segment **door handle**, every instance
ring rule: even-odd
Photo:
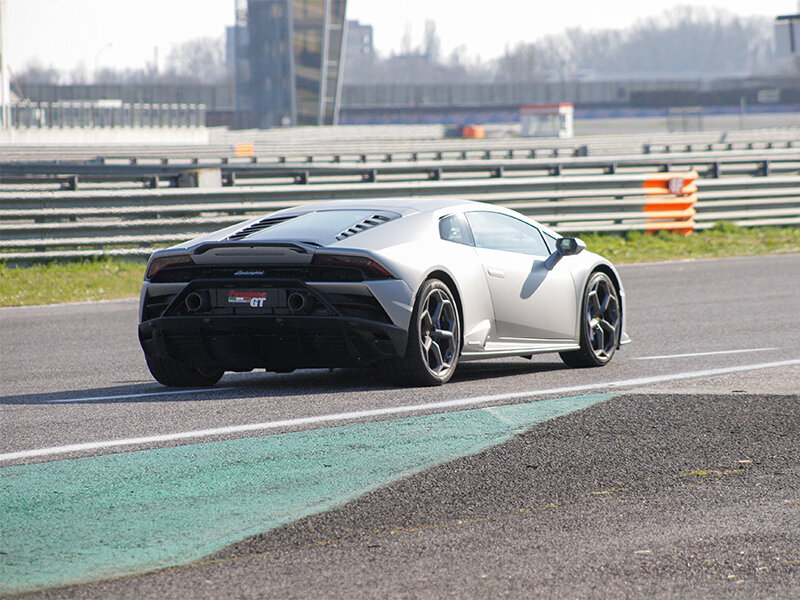
[[[494,277],[503,278],[505,277],[504,271],[501,270],[497,268],[492,267],[488,267],[487,271],[489,275]]]

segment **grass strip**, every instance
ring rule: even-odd
[[[689,236],[663,232],[653,235],[635,231],[620,235],[589,233],[580,235],[590,250],[604,256],[616,264],[717,257],[751,256],[769,254],[800,253],[800,228],[782,227],[744,228],[722,222],[711,229],[697,232]],[[0,306],[20,306],[136,297],[140,291],[145,263],[120,259],[102,258],[72,262],[56,262],[26,267],[17,267],[0,264]]]
[[[141,288],[145,266],[144,262],[110,258],[101,258],[88,260],[44,263],[25,267],[17,267],[0,263],[0,306],[19,306],[102,300],[137,297]]]
[[[586,233],[578,236],[586,242],[589,249],[609,259],[614,264],[707,258],[800,253],[800,228],[792,227],[765,227],[751,228],[741,227],[725,222],[719,222],[713,228],[696,232],[688,236],[662,231],[656,234],[634,231],[621,235]]]

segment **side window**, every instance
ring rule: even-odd
[[[461,244],[470,245],[474,244],[470,230],[463,215],[457,214],[444,217],[439,221],[439,230],[441,239]]]
[[[548,256],[550,253],[539,230],[533,226],[520,220],[503,214],[490,212],[468,212],[467,217],[477,247],[541,256]]]

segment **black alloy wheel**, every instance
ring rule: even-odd
[[[402,384],[421,386],[436,386],[447,382],[452,376],[456,368],[461,349],[461,331],[458,311],[455,299],[448,286],[440,280],[430,279],[423,284],[417,298],[411,319],[407,349],[403,358],[387,362],[383,365],[388,375]]]
[[[621,308],[618,291],[608,275],[603,272],[595,272],[590,276],[585,289],[581,310],[580,335],[580,350],[559,353],[562,359],[567,365],[574,367],[596,367],[605,365],[611,360],[618,346],[621,332]]]

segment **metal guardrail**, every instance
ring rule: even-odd
[[[156,188],[164,184],[192,186],[199,178],[186,176],[201,171],[218,172],[218,182],[231,186],[241,182],[269,184],[292,182],[305,185],[313,181],[350,180],[375,181],[402,178],[441,180],[454,177],[479,176],[490,177],[575,174],[609,174],[646,171],[697,170],[701,177],[716,178],[723,176],[786,174],[800,173],[800,153],[792,149],[749,151],[707,151],[596,158],[581,156],[558,158],[557,148],[552,157],[536,158],[536,150],[526,150],[522,159],[519,151],[509,149],[502,152],[502,160],[490,150],[477,152],[459,151],[454,158],[446,157],[443,151],[428,153],[414,152],[397,160],[390,154],[381,157],[381,161],[370,161],[368,155],[362,154],[358,163],[342,164],[342,155],[336,155],[329,163],[266,161],[255,158],[204,160],[124,160],[101,159],[87,163],[69,162],[0,163],[0,183],[33,185],[58,183],[65,189],[74,190],[85,183],[144,183],[145,187]]]
[[[645,230],[653,221],[643,209],[650,201],[643,186],[649,175],[640,173],[573,176],[501,177],[359,183],[325,183],[310,185],[279,185],[208,189],[108,190],[0,193],[0,260],[19,263],[101,255],[145,257],[157,247],[169,245],[240,221],[252,216],[304,203],[327,199],[418,196],[448,196],[501,204],[515,209],[563,232]],[[711,227],[716,220],[730,220],[741,225],[800,225],[800,176],[772,176],[766,177],[735,177],[699,180],[696,228]]]
[[[642,145],[642,154],[681,152],[716,151],[725,150],[729,151],[740,150],[762,150],[783,149],[800,148],[800,141],[794,140],[779,141],[781,142],[769,141],[740,141],[736,142],[686,143],[646,143]]]
[[[587,144],[574,144],[558,146],[526,144],[464,145],[450,143],[427,148],[422,144],[408,148],[383,148],[368,144],[364,144],[353,147],[323,147],[300,149],[260,148],[244,155],[239,152],[240,143],[230,146],[217,144],[202,146],[189,146],[185,145],[137,149],[134,153],[128,149],[113,147],[65,148],[55,152],[52,147],[37,146],[19,147],[0,147],[0,153],[6,160],[3,164],[43,163],[42,156],[53,157],[48,162],[64,162],[68,161],[113,164],[135,164],[183,162],[240,163],[254,162],[266,164],[306,163],[325,164],[414,161],[418,160],[487,159],[511,159],[552,157],[589,156]]]
[[[131,158],[127,159],[103,157],[84,162],[12,162],[0,163],[0,183],[13,183],[30,185],[60,183],[66,189],[77,189],[78,184],[104,182],[127,183],[143,183],[148,187],[156,187],[160,184],[178,185],[181,176],[191,171],[206,170],[218,170],[225,185],[234,185],[237,179],[290,179],[297,183],[308,183],[311,177],[354,177],[373,182],[377,175],[441,174],[443,170],[456,173],[486,171],[501,172],[505,162],[523,157],[533,161],[538,155],[553,159],[564,154],[558,147],[545,149],[471,150],[442,150],[425,152],[361,154],[309,155],[301,159],[284,155],[265,158],[248,157],[207,159]],[[575,147],[567,156],[584,156],[585,147]],[[532,170],[543,170],[539,163],[530,163]],[[548,170],[561,168],[552,164]],[[514,169],[527,163],[518,162]]]

